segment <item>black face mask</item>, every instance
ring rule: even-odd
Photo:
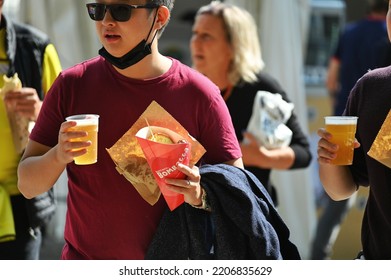
[[[154,22],[155,22],[158,11],[157,8],[154,18],[153,22],[148,34],[147,39],[142,40],[139,44],[123,56],[121,57],[114,57],[103,47],[99,50],[99,54],[103,57],[113,65],[120,69],[124,69],[129,67],[135,64],[151,53],[151,46],[157,34],[157,31],[154,35],[151,41],[151,43],[147,44],[147,40],[152,32]]]
[[[151,53],[151,46],[152,42],[149,44],[147,44],[146,40],[142,40],[137,46],[128,52],[128,53],[121,57],[116,57],[112,56],[103,46],[99,51],[99,54],[112,64],[118,68],[120,69],[124,69],[129,67],[135,64]]]

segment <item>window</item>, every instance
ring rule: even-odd
[[[325,78],[329,59],[333,52],[336,46],[341,29],[345,22],[345,5],[343,1],[329,0],[313,0],[311,4],[311,8],[310,27],[308,37],[305,61],[305,81],[307,85],[315,85],[319,84],[324,85]]]

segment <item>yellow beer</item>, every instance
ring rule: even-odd
[[[82,141],[91,141],[92,144],[87,148],[87,152],[83,155],[79,156],[74,159],[75,164],[80,165],[85,165],[92,164],[97,162],[98,140],[98,117],[100,116],[94,115],[79,115],[73,116],[66,118],[66,120],[71,121],[76,121],[77,125],[69,129],[69,131],[84,131],[89,134],[85,137],[76,138],[72,139],[73,142]]]
[[[333,135],[330,141],[334,144],[338,144],[339,148],[337,152],[337,156],[331,163],[335,165],[351,165],[353,161],[354,148],[354,144],[357,122],[357,117],[326,117],[326,130]]]

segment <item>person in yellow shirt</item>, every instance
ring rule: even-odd
[[[56,50],[46,34],[29,25],[15,22],[2,13],[4,1],[0,0],[0,89],[3,88],[4,82],[3,76],[13,77],[16,73],[21,82],[21,88],[5,92],[2,91],[0,102],[0,227],[0,259],[38,259],[42,240],[42,234],[41,230],[49,220],[55,211],[55,204],[53,192],[47,192],[36,198],[28,200],[21,195],[17,187],[17,168],[22,152],[16,148],[16,143],[12,136],[12,128],[10,124],[10,115],[20,118],[25,118],[32,122],[36,120],[42,104],[42,100],[61,70],[61,64]]]

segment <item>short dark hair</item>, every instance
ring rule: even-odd
[[[150,0],[151,3],[153,3],[157,4],[161,6],[166,6],[170,11],[170,13],[173,8],[175,0]]]
[[[369,0],[367,1],[368,5],[368,8],[369,12],[383,13],[387,13],[389,6],[388,0]]]

